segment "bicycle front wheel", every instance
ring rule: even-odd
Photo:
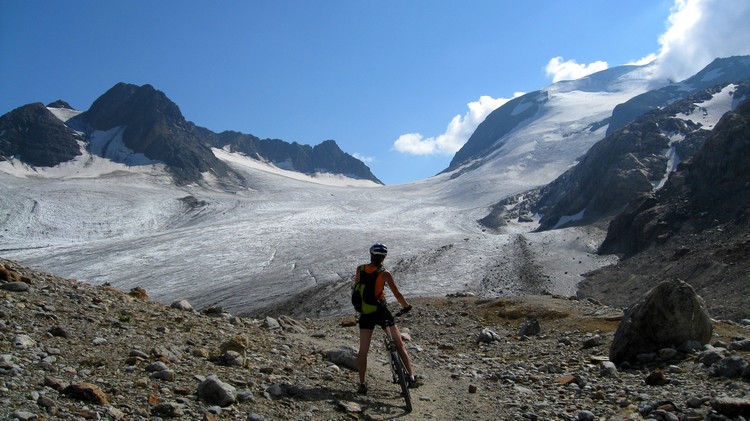
[[[391,351],[391,359],[393,366],[394,371],[397,377],[398,382],[401,388],[402,393],[402,397],[404,398],[406,406],[406,411],[411,413],[412,409],[412,405],[409,387],[408,382],[408,372],[403,362],[400,357],[396,351]]]

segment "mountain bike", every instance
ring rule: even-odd
[[[412,405],[409,387],[409,374],[407,369],[397,350],[392,334],[389,327],[382,327],[385,333],[384,338],[385,347],[390,357],[390,363],[393,379],[393,383],[398,383],[401,388],[401,394],[405,401],[406,407],[405,405],[406,412],[412,412]],[[407,307],[406,309],[402,309],[393,315],[395,319],[411,310],[411,307]]]

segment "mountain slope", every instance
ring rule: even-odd
[[[616,265],[591,272],[579,286],[582,295],[600,298],[613,305],[623,305],[665,278],[675,277],[690,283],[706,301],[713,317],[737,320],[750,318],[750,262],[746,259],[750,254],[750,170],[747,165],[750,155],[750,100],[746,100],[735,112],[727,113],[717,125],[700,151],[669,178],[663,189],[634,201],[612,221],[606,238],[600,248],[600,253],[621,253],[628,257]]]
[[[670,84],[661,88],[646,92],[616,106],[613,111],[611,120],[607,132],[608,136],[638,117],[653,109],[658,109],[715,85],[728,83],[750,77],[750,56],[738,56],[738,57],[718,58],[695,75],[681,82]]]
[[[289,170],[311,175],[319,173],[337,174],[382,184],[362,162],[340,150],[334,141],[327,141],[314,147],[276,140],[263,140],[236,132],[214,133],[185,120],[178,107],[162,92],[149,85],[139,86],[119,82],[95,101],[87,112],[74,112],[65,101],[58,101],[45,108],[39,103],[19,108],[1,118],[0,123],[6,129],[0,132],[0,155],[34,167],[49,167],[68,162],[86,152],[130,167],[163,164],[178,185],[218,185],[232,191],[247,185],[241,173],[214,155],[213,148],[227,148],[233,152],[243,153],[260,161],[275,164]],[[77,171],[86,171],[84,166]]]
[[[0,161],[17,157],[29,165],[44,167],[57,165],[81,155],[79,143],[83,141],[84,137],[72,130],[53,114],[41,103],[35,103],[20,107],[0,117]]]
[[[568,224],[587,224],[617,212],[639,195],[660,188],[682,160],[689,159],[701,146],[720,117],[735,108],[742,101],[750,97],[750,79],[735,83],[719,85],[672,104],[664,109],[652,111],[594,145],[577,165],[540,190],[538,199],[528,207],[530,212],[542,215],[540,219],[540,229],[550,229]]]
[[[105,132],[118,127],[125,127],[121,138],[125,146],[137,153],[143,153],[146,158],[165,163],[179,185],[201,180],[204,173],[210,173],[227,184],[243,184],[242,177],[225,163],[219,160],[194,132],[193,125],[185,120],[178,107],[161,92],[149,85],[139,86],[119,83],[96,100],[89,110],[70,120],[71,125],[88,126],[94,130]]]

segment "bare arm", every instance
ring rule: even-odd
[[[386,284],[389,288],[398,302],[400,303],[403,308],[409,307],[409,303],[404,297],[399,290],[392,276],[389,271],[385,271],[381,274],[384,278]]]

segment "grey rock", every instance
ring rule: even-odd
[[[737,419],[740,417],[750,417],[750,399],[746,398],[736,398],[722,397],[711,400],[711,407],[721,414],[732,419]]]
[[[342,400],[337,403],[339,407],[343,409],[344,411],[352,413],[358,413],[362,412],[362,408],[358,403],[349,401],[344,401]]]
[[[663,348],[658,351],[658,355],[661,360],[666,361],[670,360],[674,358],[678,355],[678,351],[676,349],[672,348]]]
[[[587,349],[602,345],[606,342],[605,338],[604,338],[600,335],[595,335],[583,341],[582,348]]]
[[[271,330],[281,330],[282,328],[278,321],[272,317],[268,316],[269,317],[266,317],[264,322],[263,325],[266,329]]]
[[[327,360],[341,367],[343,367],[353,371],[357,371],[357,360],[358,350],[351,346],[341,346],[341,347],[325,351],[324,354]]]
[[[254,397],[253,392],[247,389],[244,389],[237,392],[237,401],[240,402],[249,402],[254,400]]]
[[[244,366],[245,362],[244,357],[239,353],[235,351],[230,350],[222,354],[219,358],[219,362],[224,365],[235,367],[239,367]]]
[[[21,334],[15,336],[12,341],[17,349],[27,349],[32,348],[36,346],[36,341],[27,335]]]
[[[211,375],[199,384],[197,391],[198,398],[208,404],[217,405],[224,407],[231,405],[236,401],[236,389],[232,386],[219,380],[215,376]]]
[[[157,371],[153,373],[150,377],[152,379],[159,380],[168,381],[170,382],[175,381],[176,377],[176,373],[174,371],[170,370],[163,370],[161,371]]]
[[[685,353],[691,353],[699,351],[704,347],[705,342],[698,341],[694,340],[688,340],[681,344],[678,348],[681,351]]]
[[[541,332],[541,328],[539,322],[535,319],[529,319],[519,327],[519,337],[528,337],[537,335]]]
[[[3,290],[11,292],[25,292],[30,289],[29,285],[23,282],[9,282],[7,283],[0,284],[0,290]]]
[[[627,310],[615,334],[610,350],[610,360],[617,364],[626,361],[633,361],[637,355],[657,352],[660,348],[667,348],[693,340],[705,344],[712,338],[712,324],[702,300],[688,283],[677,280],[670,280],[661,283],[650,291]]]
[[[177,403],[173,402],[166,402],[155,405],[151,409],[151,414],[156,416],[165,417],[180,417],[184,415],[183,406]]]
[[[29,421],[34,420],[38,418],[36,414],[30,412],[22,411],[15,411],[11,414],[12,419],[16,419],[22,421]]]
[[[149,358],[149,355],[146,353],[140,350],[131,350],[129,354],[130,357],[135,357],[139,358],[144,359],[144,360]]]
[[[56,405],[55,401],[48,397],[44,395],[40,395],[37,399],[36,401],[37,405],[43,408],[48,409],[56,407]]]
[[[194,310],[191,304],[186,300],[181,300],[173,302],[170,306],[171,308],[184,311],[194,311]]]
[[[711,366],[709,371],[709,375],[716,377],[737,378],[742,377],[749,364],[745,359],[739,356],[731,356],[722,359]]]
[[[723,350],[720,348],[710,348],[698,354],[697,361],[707,367],[711,366],[725,357]]]
[[[735,351],[750,351],[750,339],[742,339],[744,340],[734,341],[729,344],[729,349]]]
[[[483,329],[481,333],[478,335],[477,340],[478,342],[489,343],[500,340],[500,336],[496,333],[493,331],[489,329]]]
[[[151,353],[153,356],[158,358],[161,357],[165,358],[172,363],[179,363],[181,359],[180,359],[178,350],[174,350],[169,347],[165,346],[157,346],[152,349]]]
[[[60,326],[56,326],[47,331],[53,336],[56,337],[69,338],[70,336],[69,332],[65,328]]]
[[[150,372],[156,372],[168,370],[169,368],[167,364],[161,361],[157,361],[149,364],[145,367],[145,371]]]
[[[604,361],[601,366],[599,373],[600,377],[618,378],[619,374],[615,364],[610,361]]]
[[[593,421],[597,418],[596,417],[591,411],[589,411],[583,410],[585,411],[580,411],[577,415],[577,420],[580,421]]]
[[[306,333],[307,329],[299,322],[286,315],[282,315],[277,319],[278,323],[284,331],[292,332],[297,333]]]

